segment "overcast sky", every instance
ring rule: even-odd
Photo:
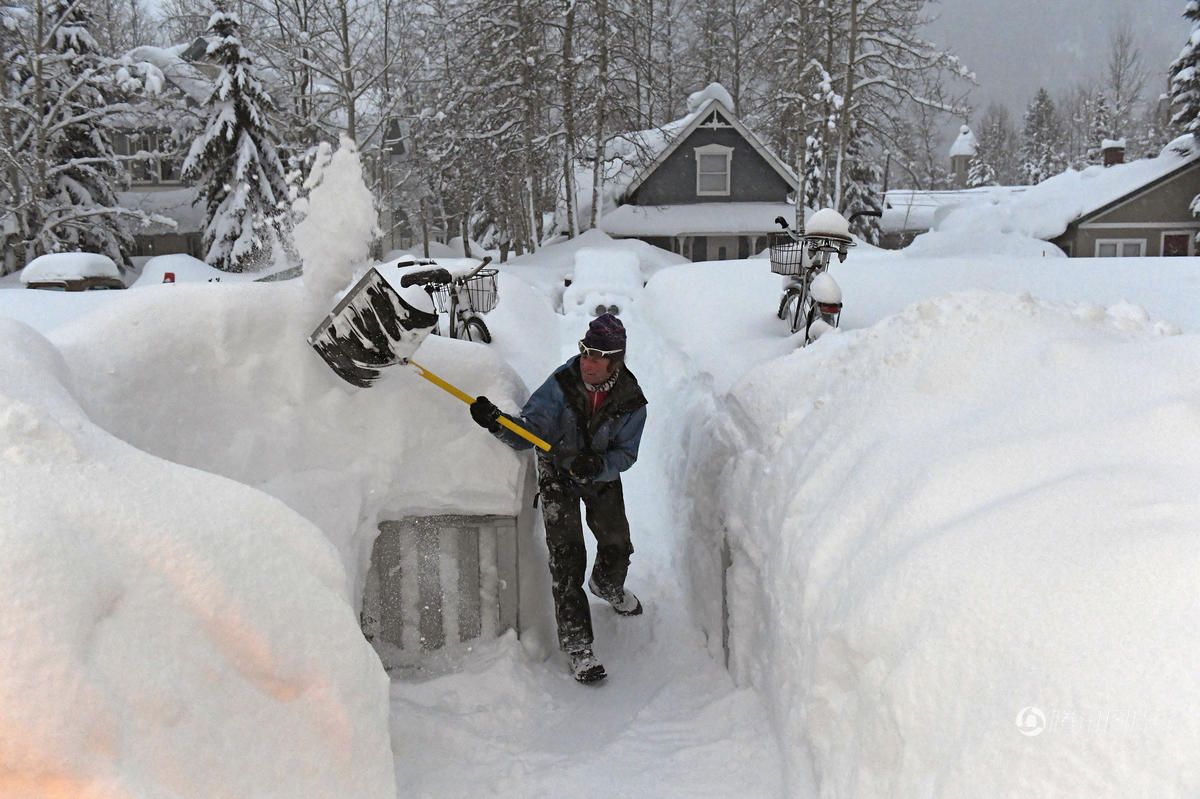
[[[972,88],[973,123],[993,99],[1009,107],[1017,124],[1039,86],[1045,86],[1054,97],[1056,92],[1103,76],[1109,52],[1109,38],[1121,20],[1128,20],[1140,50],[1144,66],[1151,72],[1146,92],[1163,93],[1168,65],[1179,53],[1190,32],[1190,23],[1182,17],[1186,0],[936,0],[927,6],[928,12],[939,17],[924,31],[927,38],[958,55],[964,64],[976,73],[979,86]]]

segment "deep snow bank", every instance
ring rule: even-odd
[[[335,551],[315,527],[276,500],[243,485],[154,457],[115,439],[92,424],[69,391],[70,372],[50,343],[23,324],[0,318],[0,479],[5,487],[0,513],[0,795],[15,797],[382,797],[395,793],[387,723],[388,681],[347,604],[344,573]]]
[[[304,341],[316,322],[306,310],[312,301],[299,284],[154,285],[55,331],[52,337],[74,369],[85,407],[96,423],[129,443],[168,460],[219,474],[273,494],[316,524],[338,548],[351,579],[347,594],[358,598],[379,519],[427,513],[516,514],[526,461],[472,424],[466,405],[399,366],[368,390],[344,385]],[[520,381],[488,347],[431,335],[417,355],[421,364],[472,394],[487,394],[510,410],[525,393]]]
[[[1195,752],[1200,744],[1200,600],[1194,586],[1200,563],[1200,408],[1194,376],[1200,371],[1200,341],[1153,324],[1133,306],[1049,306],[1030,297],[971,292],[918,303],[868,329],[843,333],[754,370],[734,388],[724,411],[695,425],[688,494],[695,499],[693,522],[705,545],[694,547],[693,572],[711,627],[720,616],[720,546],[726,533],[732,565],[728,573],[731,663],[736,677],[764,691],[790,760],[792,793],[837,797],[920,796],[1181,796],[1200,791]]]

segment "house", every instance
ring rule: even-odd
[[[171,129],[181,127],[178,120],[165,119],[162,105],[152,102],[135,103],[118,121],[120,131],[113,138],[114,151],[121,156],[143,155],[143,159],[125,162],[129,177],[129,189],[118,194],[122,207],[139,210],[176,221],[175,227],[157,222],[134,230],[135,256],[150,256],[174,253],[184,253],[203,259],[202,231],[204,222],[204,207],[196,202],[196,188],[185,185],[181,177],[183,155],[171,140]],[[140,46],[127,53],[130,60],[153,66],[160,77],[158,91],[183,97],[188,108],[198,109],[207,101],[220,68],[206,61],[207,39],[200,37],[190,44],[167,48]]]
[[[601,215],[596,227],[615,238],[636,238],[696,261],[745,258],[766,248],[768,231],[777,230],[776,216],[793,222],[797,208],[787,198],[799,189],[794,174],[736,117],[729,93],[717,83],[689,97],[689,115],[658,130],[629,134],[622,140],[627,146],[620,164],[625,168],[613,178],[615,209]]]
[[[1189,133],[1168,144],[1159,156],[1125,163],[1123,140],[1104,140],[1102,163],[1079,170],[1069,169],[1034,186],[996,186],[936,191],[894,190],[886,192],[881,226],[885,246],[903,247],[925,231],[969,224],[982,231],[989,227],[1053,243],[1069,257],[1171,256],[1197,254],[1195,239],[1200,232],[1200,220],[1192,214],[1192,200],[1200,194],[1200,150]]]
[[[1196,237],[1200,232],[1200,221],[1192,211],[1193,199],[1200,195],[1200,149],[1190,134],[1171,142],[1158,157],[1123,164],[1124,140],[1105,140],[1104,145],[1104,166],[1095,166],[1081,172],[1077,194],[1082,200],[1059,234],[1047,238],[1069,256],[1088,257],[1187,256],[1196,254]],[[1083,179],[1091,172],[1090,180]]]

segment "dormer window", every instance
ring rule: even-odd
[[[730,192],[731,163],[733,148],[715,144],[694,148],[696,160],[696,193],[700,196],[728,196]]]

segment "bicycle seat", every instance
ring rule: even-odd
[[[444,268],[438,268],[405,273],[401,278],[400,282],[401,286],[406,288],[413,285],[448,284],[452,282],[452,278],[448,270]]]

